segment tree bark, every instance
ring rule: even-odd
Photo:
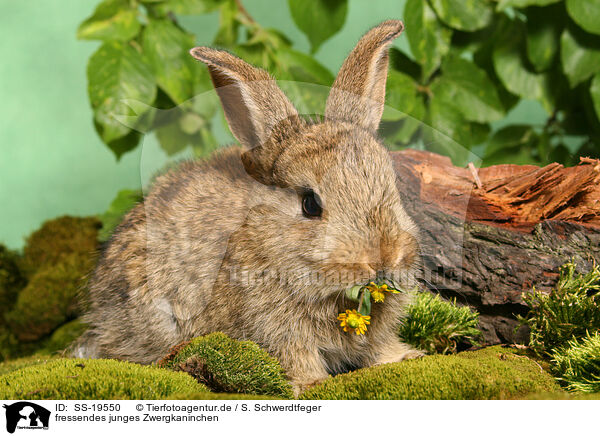
[[[455,297],[458,303],[471,306],[480,312],[480,325],[487,343],[528,341],[527,328],[514,329],[518,326],[516,315],[525,315],[528,310],[522,299],[522,293],[532,289],[550,290],[557,281],[559,267],[572,259],[582,272],[589,271],[595,263],[600,263],[600,160],[582,158],[578,166],[566,168],[556,162],[541,168],[536,166],[500,165],[476,170],[471,164],[466,168],[454,167],[448,158],[424,151],[406,150],[392,153],[398,187],[407,210],[421,229],[422,270],[420,274],[422,285],[447,298]]]

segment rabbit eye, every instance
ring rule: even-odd
[[[315,193],[311,190],[304,193],[302,197],[302,207],[303,215],[308,218],[319,218],[322,214],[322,209],[320,205],[320,201]]]

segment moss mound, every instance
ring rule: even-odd
[[[44,364],[59,357],[54,357],[47,355],[43,355],[37,354],[35,355],[29,356],[12,360],[6,362],[0,363],[0,376],[24,368],[35,365]]]
[[[43,347],[43,351],[50,353],[59,352],[64,350],[88,329],[88,325],[82,322],[78,319],[77,319],[64,324],[54,331]]]
[[[292,398],[291,388],[278,361],[272,357],[253,342],[235,340],[222,333],[214,333],[209,335],[196,338],[189,342],[175,347],[172,351],[159,365],[164,367],[187,372],[199,381],[207,385],[215,392],[236,393],[277,396],[287,398]]]
[[[5,318],[11,330],[19,341],[28,342],[36,341],[49,334],[58,327],[81,313],[81,305],[79,301],[79,295],[84,285],[83,277],[93,268],[93,260],[89,257],[74,253],[63,258],[59,263],[45,265],[33,275],[27,286],[19,293],[16,303],[11,311],[5,314]]]
[[[547,392],[554,393],[562,392],[556,381],[535,362],[511,349],[496,346],[480,350],[463,352],[455,355],[433,355],[417,359],[363,369],[331,378],[304,393],[301,399],[478,399],[506,399],[519,398],[535,392]]]
[[[98,232],[102,224],[98,219],[90,217],[82,218],[78,217],[65,216],[51,220],[46,221],[41,228],[30,235],[27,240],[24,250],[24,255],[21,264],[22,271],[29,277],[42,265],[57,264],[63,257],[74,253],[86,256],[90,256],[96,251]]]
[[[175,394],[182,395],[206,392],[208,388],[198,383],[189,374],[114,360],[52,359],[44,363],[29,365],[0,376],[0,399],[29,399],[33,400],[50,399],[162,399]]]
[[[198,392],[197,392],[196,393],[186,394],[182,394],[178,393],[168,397],[165,399],[174,400],[282,400],[282,398],[278,397],[258,395],[231,393]]]
[[[45,222],[42,227],[29,237],[22,257],[0,246],[0,361],[31,354],[37,351],[55,351],[61,349],[68,339],[64,337],[65,329],[55,332],[59,327],[81,315],[85,307],[85,279],[94,268],[98,231],[101,225],[97,218],[79,218],[66,216]]]
[[[19,291],[25,286],[26,282],[18,266],[19,256],[16,252],[7,249],[7,248],[0,244],[0,310],[4,312],[13,306]],[[0,325],[4,324],[3,318],[0,313]]]

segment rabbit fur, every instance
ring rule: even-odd
[[[175,344],[219,330],[238,340],[253,340],[279,360],[297,393],[331,374],[418,356],[423,354],[398,340],[397,324],[408,297],[403,294],[390,295],[383,303],[372,303],[371,323],[365,336],[341,330],[337,315],[358,305],[344,298],[344,289],[382,276],[399,277],[403,286],[411,287],[419,246],[416,226],[403,209],[396,185],[396,177],[388,152],[375,136],[384,106],[389,44],[404,30],[401,21],[385,21],[365,34],[344,62],[329,94],[322,122],[304,120],[269,75],[227,52],[205,47],[193,48],[190,54],[207,65],[231,130],[242,146],[223,149],[206,161],[188,161],[158,177],[146,198],[126,215],[106,246],[89,283],[90,309],[85,319],[91,328],[74,347],[73,354],[83,357],[124,359],[145,364],[157,361]],[[303,216],[301,201],[308,189],[317,194],[323,210],[319,218]]]

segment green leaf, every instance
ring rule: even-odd
[[[292,17],[296,25],[308,38],[311,44],[311,52],[314,53],[318,50],[322,43],[338,32],[343,26],[346,18],[348,7],[348,0],[288,0],[288,3]]]
[[[570,87],[574,87],[594,74],[600,71],[600,37],[588,34],[571,26],[565,29],[561,37],[561,59],[563,70],[569,81]]]
[[[369,290],[365,288],[363,292],[362,304],[360,312],[363,316],[369,316],[371,312],[371,294]]]
[[[219,8],[226,0],[169,0],[158,6],[158,10],[159,10],[165,13],[170,12],[181,15],[197,15],[211,12]],[[147,2],[149,0],[142,0]]]
[[[528,68],[525,51],[523,30],[520,26],[515,25],[508,31],[503,40],[499,41],[494,49],[492,57],[495,71],[499,79],[508,91],[523,98],[528,99],[540,100],[550,113],[552,104],[549,89],[552,85],[548,74],[539,74],[532,71]]]
[[[80,39],[94,39],[108,41],[112,40],[121,41],[127,41],[133,38],[139,33],[141,26],[137,18],[138,10],[129,0],[106,0],[100,3],[92,15],[87,19],[81,23],[77,31],[77,37]]]
[[[193,136],[192,147],[194,152],[194,156],[198,158],[203,158],[209,155],[218,148],[219,144],[208,125],[203,125],[200,129],[198,133]]]
[[[277,51],[277,61],[280,65],[280,71],[282,70],[283,75],[280,75],[281,79],[287,79],[302,82],[314,83],[329,86],[333,83],[334,77],[332,73],[325,67],[312,57],[305,54],[289,48],[282,48]]]
[[[541,72],[547,70],[552,64],[559,50],[560,35],[564,26],[564,17],[562,13],[563,10],[561,4],[555,7],[539,8],[530,8],[526,10],[527,21],[526,26],[527,54],[529,60],[537,72]]]
[[[443,62],[441,76],[432,84],[431,89],[436,99],[442,99],[460,111],[466,120],[482,123],[496,121],[504,116],[504,109],[494,85],[485,72],[473,63],[461,58],[451,56]]]
[[[455,36],[461,36],[461,46],[464,47],[474,46],[473,61],[479,68],[483,69],[495,85],[500,99],[506,112],[513,108],[520,99],[515,95],[508,91],[498,76],[494,66],[493,55],[495,48],[499,41],[503,41],[506,37],[514,32],[514,24],[506,15],[501,15],[498,19],[494,21],[493,25],[480,31],[470,33],[462,32],[455,32]],[[453,37],[452,45],[455,47],[458,39]]]
[[[524,8],[530,6],[544,6],[548,5],[562,1],[563,0],[500,0],[498,4],[497,9],[499,11],[503,10],[508,7],[519,8]]]
[[[493,14],[493,9],[490,2],[486,0],[430,0],[431,5],[440,19],[449,26],[455,29],[467,31],[474,31],[487,26],[492,22]]]
[[[196,61],[189,55],[189,50],[195,46],[195,39],[193,35],[188,34],[179,28],[170,19],[151,19],[143,32],[142,42],[144,54],[152,69],[158,84],[175,103],[180,104],[193,97],[199,92],[210,88],[208,74],[202,64]]]
[[[388,128],[386,123],[382,123],[380,129],[381,135],[385,138],[384,142],[389,149],[395,150],[405,146],[410,143],[420,127],[423,125],[423,121],[415,117],[408,116],[398,122],[394,123],[394,127]]]
[[[198,132],[206,123],[206,122],[202,117],[195,113],[191,112],[187,112],[179,119],[178,123],[182,131],[188,135],[192,135]]]
[[[600,2],[597,0],[566,0],[566,5],[569,16],[580,26],[586,31],[595,34],[600,34]]]
[[[404,11],[404,15],[407,32],[407,37],[410,45],[411,51],[417,61],[422,67],[423,79],[426,80],[439,66],[443,57],[449,52],[452,30],[442,24],[426,1],[420,0],[407,0]]]
[[[239,35],[238,31],[240,23],[237,18],[238,14],[238,8],[234,0],[226,0],[220,8],[219,21],[219,28],[213,44],[225,47],[231,47],[237,43]]]
[[[435,92],[430,101],[427,121],[431,127],[424,129],[424,136],[429,150],[450,156],[456,165],[460,165],[464,164],[463,160],[468,156],[467,151],[472,146],[484,142],[490,130],[489,125],[470,122],[464,119],[462,114],[453,103],[446,100],[441,95],[436,98]]]
[[[394,47],[389,48],[389,62],[390,68],[405,74],[411,77],[416,81],[420,81],[422,76],[422,69],[420,65],[406,55],[406,54]]]
[[[102,229],[99,231],[98,238],[100,242],[104,242],[108,240],[115,229],[121,221],[123,216],[138,203],[143,200],[143,195],[141,190],[121,190],[111,203],[107,211],[102,214],[98,217],[102,223]]]
[[[600,120],[600,74],[596,74],[592,80],[590,88],[590,93],[592,100],[597,119]]]
[[[142,138],[142,133],[138,131],[133,130],[124,136],[117,139],[111,141],[107,143],[108,148],[113,152],[117,159],[117,161],[120,160],[121,156],[137,147]]]
[[[163,127],[156,129],[156,136],[162,149],[168,156],[172,156],[184,150],[187,146],[191,144],[191,137],[183,131],[179,123],[172,123]]]
[[[99,128],[100,134],[103,140],[107,144],[130,133],[130,128],[122,124],[116,117],[123,116],[140,118],[143,114],[135,111],[127,104],[127,100],[135,100],[147,105],[151,105],[156,96],[156,86],[152,72],[145,62],[141,55],[131,44],[116,42],[105,42],[90,58],[87,69],[89,99],[94,112],[94,118]]]
[[[413,114],[421,111],[416,107],[423,102],[418,93],[418,85],[412,77],[394,70],[389,70],[386,86],[386,105],[384,109],[384,113],[382,119],[385,121],[391,121],[405,118],[407,114]]]
[[[500,162],[499,158],[504,158],[509,160],[513,157],[515,150],[521,148],[535,137],[533,130],[531,125],[509,125],[495,132],[487,143],[484,160],[487,165],[502,163],[506,163],[504,160]]]
[[[350,300],[358,302],[359,300],[359,295],[364,286],[362,285],[356,285],[346,290],[345,293],[346,298],[350,299]]]

